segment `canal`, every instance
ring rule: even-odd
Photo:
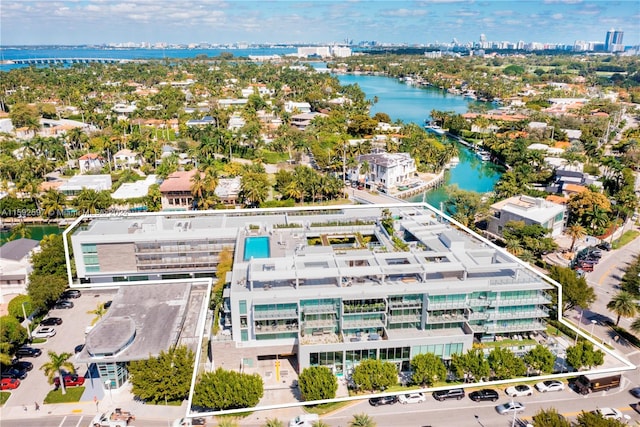
[[[404,84],[393,78],[378,76],[344,74],[337,76],[343,85],[356,84],[364,91],[368,100],[377,97],[378,102],[372,106],[371,113],[383,112],[388,114],[393,121],[399,119],[406,123],[413,122],[422,126],[429,117],[432,110],[447,111],[452,111],[456,113],[463,113],[467,111],[470,104],[479,102],[456,95],[452,95],[438,89],[421,87]],[[445,186],[429,191],[425,194],[419,194],[407,200],[414,202],[426,201],[437,208],[447,197],[445,187],[451,185],[457,185],[460,189],[482,193],[492,191],[495,184],[501,176],[503,169],[493,163],[481,161],[472,151],[457,143],[460,163],[445,173]]]
[[[30,235],[25,237],[32,239],[40,241],[45,236],[51,234],[61,234],[66,229],[60,227],[56,224],[38,224],[36,225],[28,225],[28,228]],[[0,232],[0,245],[6,243],[10,238],[12,234],[11,231],[6,231]]]

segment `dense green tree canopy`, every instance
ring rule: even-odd
[[[129,366],[130,378],[133,394],[142,400],[153,404],[165,401],[179,402],[185,399],[189,393],[194,363],[194,353],[185,346],[173,347],[167,351],[161,351],[158,357],[153,357],[146,360],[132,361]]]
[[[200,407],[217,410],[244,408],[250,408],[256,406],[264,392],[264,388],[262,379],[259,374],[245,374],[232,371],[226,371],[219,367],[216,371],[203,374],[196,386],[194,391],[193,404]]]
[[[33,311],[33,306],[31,302],[31,298],[27,295],[19,295],[13,298],[12,298],[8,305],[8,311],[10,315],[16,318],[20,321],[24,320],[26,314],[27,318]]]
[[[488,355],[487,360],[492,371],[494,379],[506,379],[525,376],[526,372],[526,367],[524,361],[516,356],[513,352],[506,348],[496,347]]]
[[[532,418],[533,424],[534,427],[571,427],[571,423],[563,416],[557,412],[553,407],[549,409],[542,409],[537,412]]]
[[[568,347],[566,351],[566,359],[569,364],[577,370],[579,370],[584,367],[590,368],[604,364],[604,351],[597,349],[595,349],[592,343],[585,340],[579,340],[575,346]]]
[[[28,331],[20,323],[16,318],[10,315],[7,315],[0,317],[0,343],[6,343],[13,346],[17,346],[25,342],[28,337]]]
[[[478,381],[484,378],[489,378],[491,372],[491,368],[481,349],[477,349],[472,348],[462,355],[458,354],[452,354],[451,367],[457,377],[462,379],[466,382],[471,382]]]
[[[314,366],[303,369],[298,378],[298,383],[302,399],[306,401],[320,400],[327,399],[331,399],[335,397],[338,386],[337,378],[328,367],[322,366]]]
[[[562,302],[564,311],[579,307],[587,310],[596,299],[595,290],[589,285],[584,277],[578,277],[572,269],[566,267],[552,266],[549,271],[549,276],[558,282],[562,285]]]
[[[523,358],[524,363],[533,371],[540,373],[549,373],[553,372],[554,365],[556,357],[546,346],[540,345],[536,345],[535,347],[527,352]]]
[[[385,389],[398,383],[398,375],[396,365],[390,362],[385,362],[375,359],[368,359],[361,362],[353,371],[352,378],[357,388],[373,392],[385,390]]]
[[[447,370],[441,358],[431,353],[425,353],[423,354],[418,354],[410,361],[412,372],[411,382],[414,384],[423,386],[432,386],[437,382],[446,380]]]

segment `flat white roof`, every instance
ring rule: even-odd
[[[143,197],[148,194],[149,187],[157,182],[157,175],[149,175],[143,180],[138,181],[131,183],[124,183],[112,194],[112,198],[118,200],[123,200]]]

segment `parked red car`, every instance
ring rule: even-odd
[[[20,381],[19,379],[11,378],[2,378],[0,384],[0,389],[3,390],[11,390],[16,389],[20,385]]]
[[[74,374],[72,375],[65,375],[63,376],[65,388],[66,387],[82,386],[85,382],[85,378]],[[60,385],[60,381],[59,377],[55,377],[54,380],[54,385],[57,389]]]

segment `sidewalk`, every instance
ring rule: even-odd
[[[0,410],[0,419],[4,420],[41,417],[53,415],[81,415],[90,418],[99,413],[107,412],[116,408],[122,408],[133,413],[136,417],[145,419],[169,421],[183,416],[186,412],[186,401],[180,406],[151,405],[135,400],[128,390],[112,391],[111,396],[107,392],[103,398],[95,403],[91,401],[84,401],[72,403],[41,404],[40,410],[36,411],[33,404],[29,405],[25,408],[21,405],[12,405],[10,398]]]

